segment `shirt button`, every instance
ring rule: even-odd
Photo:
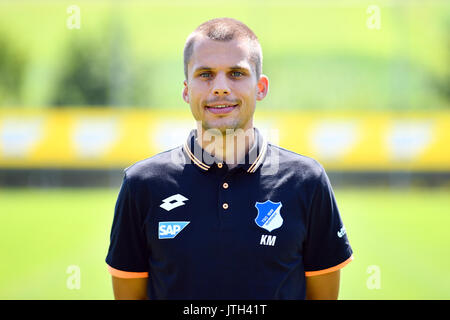
[[[223,164],[221,163],[219,163],[217,164],[218,168],[222,168]]]
[[[229,183],[223,183],[223,188],[226,189],[227,189],[229,185],[227,184]]]
[[[224,210],[228,209],[228,204],[226,203],[223,204],[223,209],[226,209]]]

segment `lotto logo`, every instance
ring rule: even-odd
[[[159,222],[159,226],[158,237],[160,239],[171,239],[175,238],[178,234],[180,232],[191,222],[187,221],[171,221],[169,222]]]
[[[185,204],[184,201],[187,201],[188,199],[180,194],[175,194],[163,200],[162,199],[162,204],[159,206],[167,211],[169,211]]]

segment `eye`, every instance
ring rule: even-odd
[[[243,73],[239,71],[232,71],[231,74],[231,76],[235,78],[239,78],[239,77],[243,76]]]
[[[204,78],[209,78],[211,77],[211,73],[209,72],[204,72],[200,74],[199,73],[199,77]]]

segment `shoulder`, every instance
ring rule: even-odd
[[[268,157],[271,165],[276,166],[277,164],[281,174],[288,173],[292,174],[303,180],[307,180],[314,181],[321,180],[325,173],[323,166],[316,160],[312,158],[292,151],[271,143],[268,143]]]
[[[137,183],[141,181],[146,181],[150,179],[164,179],[167,175],[179,170],[182,170],[184,166],[184,159],[182,151],[182,146],[180,146],[170,149],[143,160],[137,162],[124,170],[126,180],[130,183]]]

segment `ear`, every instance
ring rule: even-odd
[[[184,83],[184,87],[182,93],[183,100],[187,103],[189,103],[189,97],[187,81],[186,80],[182,83]]]
[[[259,101],[264,99],[268,92],[269,85],[269,81],[267,76],[263,75],[261,75],[259,79],[257,84],[257,88],[256,99]]]

